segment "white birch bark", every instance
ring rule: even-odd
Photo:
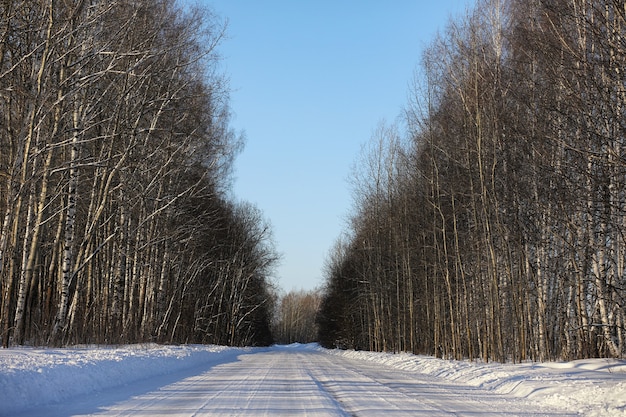
[[[53,343],[59,343],[66,330],[68,311],[71,297],[70,288],[74,275],[74,267],[76,206],[78,193],[79,170],[78,166],[79,152],[79,137],[81,133],[81,109],[77,105],[73,112],[73,131],[70,146],[69,179],[67,187],[67,197],[64,232],[63,249],[63,258],[61,276],[61,292],[56,316],[51,338]]]

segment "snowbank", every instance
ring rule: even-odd
[[[332,354],[355,359],[371,361],[408,371],[417,372],[492,391],[496,393],[528,398],[541,403],[586,416],[626,416],[626,360],[593,359],[562,362],[507,364],[444,360],[426,356],[407,354],[375,353],[371,352],[332,350]]]
[[[82,347],[63,349],[46,349],[24,348],[0,349],[0,416],[8,416],[19,410],[60,402],[66,399],[82,394],[96,393],[116,386],[127,385],[161,375],[166,375],[201,366],[208,366],[233,360],[245,350],[216,346],[160,346],[152,345],[134,345],[119,347]]]

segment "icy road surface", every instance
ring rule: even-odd
[[[400,370],[378,363],[331,355],[319,350],[276,347],[269,349],[252,350],[232,357],[227,361],[176,376],[177,380],[168,382],[161,377],[154,378],[151,387],[145,383],[110,389],[100,393],[87,395],[54,405],[22,412],[23,416],[45,415],[56,416],[87,415],[110,416],[342,416],[383,416],[388,417],[411,416],[563,416],[572,414],[551,410],[528,399],[507,396],[423,374]]]

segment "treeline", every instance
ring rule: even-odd
[[[626,10],[622,1],[612,0],[481,0],[467,16],[453,20],[425,51],[406,114],[406,130],[384,124],[375,132],[369,152],[361,160],[355,176],[355,206],[350,229],[329,255],[326,290],[318,318],[322,345],[360,349],[417,352],[449,358],[478,358],[501,361],[540,360],[623,356],[626,352],[626,76]]]
[[[309,343],[317,341],[318,335],[318,327],[316,322],[316,318],[319,308],[322,296],[320,290],[311,290],[307,291],[301,290],[299,291],[292,291],[281,296],[277,303],[273,325],[273,329],[272,333],[276,343],[282,344],[303,343]]]
[[[268,227],[255,207],[232,201],[229,196],[229,168],[241,142],[229,128],[228,89],[219,71],[217,48],[224,34],[224,24],[207,10],[183,9],[173,0],[8,0],[0,3],[0,330],[3,345],[20,344],[122,343],[148,341],[167,343],[206,343],[250,345],[271,343],[270,323],[274,296],[267,279],[276,256],[271,244]]]

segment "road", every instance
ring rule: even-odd
[[[455,384],[429,376],[401,371],[377,364],[334,356],[318,351],[276,347],[239,356],[235,360],[204,370],[196,371],[196,375],[184,375],[177,381],[164,383],[153,381],[154,386],[148,391],[141,393],[133,392],[133,387],[127,387],[125,395],[102,394],[98,407],[85,414],[80,413],[81,407],[75,404],[73,412],[62,412],[62,408],[47,410],[46,415],[150,416],[256,416],[308,416],[312,417],[331,416],[350,417],[452,416],[564,416],[556,412],[539,409],[529,401],[495,394],[472,387]]]

